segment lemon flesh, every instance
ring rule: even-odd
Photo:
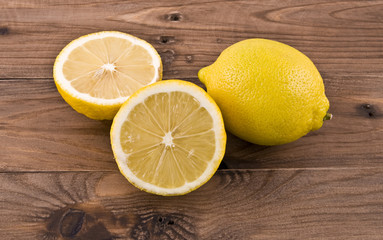
[[[319,129],[323,125],[323,121],[329,107],[329,102],[325,95],[323,81],[317,69],[310,59],[296,49],[279,42],[263,39],[248,39],[235,44],[224,50],[213,64],[200,70],[198,74],[200,81],[205,84],[208,92],[219,106],[222,112],[227,130],[247,141],[262,145],[277,145],[292,142],[312,131]]]
[[[193,84],[178,80],[169,80],[151,85],[140,90],[135,94],[122,106],[113,123],[111,133],[112,147],[120,170],[127,179],[139,188],[149,192],[164,195],[178,195],[187,193],[199,187],[211,177],[219,166],[224,154],[226,139],[221,113],[212,99],[200,88]]]
[[[162,67],[160,58],[152,46],[144,41],[127,34],[118,32],[100,32],[98,33],[90,34],[75,40],[66,46],[59,55],[56,60],[54,68],[54,77],[58,90],[66,101],[76,110],[91,118],[98,119],[112,119],[122,104],[129,96],[142,87],[157,81],[161,79]]]

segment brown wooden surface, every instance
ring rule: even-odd
[[[99,0],[69,1],[16,0],[0,2],[0,239],[259,239],[382,239],[383,230],[383,1],[276,1],[138,1]],[[274,147],[267,147],[252,145],[229,135],[226,155],[220,171],[202,188],[185,196],[166,198],[143,193],[133,187],[119,175],[110,149],[109,136],[110,121],[96,121],[88,119],[72,110],[62,99],[55,88],[52,77],[52,64],[59,51],[70,41],[82,35],[102,30],[118,30],[138,36],[150,42],[160,52],[164,65],[164,79],[177,78],[191,81],[201,86],[196,76],[200,68],[212,63],[223,49],[238,41],[249,38],[267,38],[281,41],[299,49],[312,59],[322,74],[334,118],[324,124],[323,128],[293,143]]]
[[[39,173],[0,173],[0,183],[2,207],[0,211],[1,239],[7,239],[10,235],[17,239],[208,239],[214,240],[231,239],[383,239],[383,209],[381,199],[383,192],[383,169],[373,170],[222,170],[210,181],[198,190],[185,196],[175,197],[162,197],[138,191],[117,173],[95,172]]]

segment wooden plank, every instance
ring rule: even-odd
[[[369,170],[308,170],[302,171],[288,170],[220,171],[203,187],[185,196],[175,197],[164,197],[148,194],[133,187],[119,174],[103,172],[31,173],[0,173],[1,206],[0,211],[0,239],[44,239],[49,240],[60,239],[213,239],[380,239],[383,235],[383,169],[371,169]]]
[[[249,144],[230,135],[225,161],[228,168],[259,168],[382,167],[383,152],[379,149],[383,141],[382,95],[383,81],[383,30],[379,16],[382,9],[381,1],[355,2],[293,1],[273,2],[267,1],[213,2],[189,1],[187,5],[182,1],[163,2],[153,1],[75,1],[23,1],[0,2],[0,80],[0,112],[1,158],[0,167],[1,171],[25,171],[116,170],[110,149],[108,135],[110,123],[90,120],[70,109],[59,96],[51,79],[53,61],[60,49],[71,40],[81,35],[101,30],[118,30],[131,33],[147,40],[155,46],[161,53],[165,68],[164,78],[185,78],[201,85],[196,78],[198,69],[213,62],[220,52],[229,45],[245,38],[260,37],[275,39],[289,44],[301,50],[314,60],[323,76],[334,119],[326,123],[322,129],[288,145],[273,147],[263,147]],[[47,78],[43,79],[32,79],[28,83],[27,78]]]
[[[383,0],[330,2],[326,0],[278,1],[186,1],[94,0],[17,0],[19,1],[0,1],[0,239],[95,239],[338,239],[381,239],[383,235],[383,113],[383,29],[382,20]],[[201,86],[196,77],[200,68],[212,63],[223,49],[240,40],[257,37],[274,39],[298,48],[312,59],[323,76],[334,119],[326,123],[323,128],[293,143],[275,147],[263,147],[247,143],[229,135],[224,168],[260,168],[256,170],[221,170],[203,187],[185,196],[175,197],[161,197],[142,192],[132,186],[119,174],[110,149],[109,136],[110,121],[93,121],[75,112],[60,97],[51,79],[53,61],[61,49],[70,41],[82,35],[102,30],[116,30],[130,33],[149,41],[160,52],[164,65],[164,79],[179,78],[191,81]]]
[[[0,147],[0,171],[84,171],[105,170],[118,171],[110,147],[109,132],[111,121],[97,121],[89,119],[73,110],[61,97],[55,87],[52,79],[31,80],[0,80]],[[345,78],[333,78],[331,86],[340,86],[345,79],[351,84],[346,84],[338,92],[356,92],[354,96],[340,97],[334,96],[329,98],[333,104],[330,109],[334,116],[333,120],[326,122],[323,128],[318,131],[309,134],[296,142],[281,146],[269,147],[258,146],[240,140],[229,134],[226,154],[224,160],[228,168],[306,168],[337,167],[360,168],[383,167],[383,154],[381,148],[383,144],[383,130],[382,99],[378,97],[382,88],[367,84],[360,88],[358,93],[354,88],[362,82],[368,83],[373,82],[376,78],[364,76],[349,77]],[[197,84],[196,79],[191,80]]]
[[[52,80],[23,80],[15,80],[11,81],[0,81],[0,149],[0,170],[5,171],[25,171],[58,170],[62,171],[69,170],[117,170],[110,145],[109,136],[111,121],[95,121],[75,112],[60,96]]]
[[[52,65],[60,50],[72,40],[82,35],[103,30],[117,30],[130,33],[149,41],[157,49],[163,58],[166,78],[195,78],[200,68],[212,63],[223,49],[238,41],[249,38],[269,38],[284,42],[302,51],[310,57],[324,75],[342,73],[362,73],[381,74],[383,70],[383,31],[381,14],[383,7],[381,0],[367,1],[338,1],[330,2],[326,0],[280,1],[190,1],[186,3],[181,0],[164,2],[160,1],[116,1],[112,0],[96,1],[64,1],[23,0],[19,1],[0,1],[0,78],[50,78],[52,74]]]

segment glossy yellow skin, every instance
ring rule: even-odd
[[[59,93],[60,93],[63,99],[75,110],[79,113],[83,114],[89,118],[96,120],[112,120],[118,111],[122,104],[116,103],[118,104],[106,105],[100,105],[90,102],[81,99],[76,97],[69,92],[63,90],[60,85],[55,82]]]
[[[261,145],[276,145],[288,143],[296,140],[310,132],[321,128],[329,106],[329,102],[325,95],[323,81],[317,69],[310,59],[299,51],[283,43],[264,39],[249,39],[237,43],[225,49],[213,64],[200,70],[198,76],[201,82],[205,84],[209,93],[221,109],[227,130],[239,137],[249,142]]]

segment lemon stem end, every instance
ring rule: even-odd
[[[324,116],[323,121],[330,120],[332,119],[333,115],[330,113],[326,113],[325,118]]]

